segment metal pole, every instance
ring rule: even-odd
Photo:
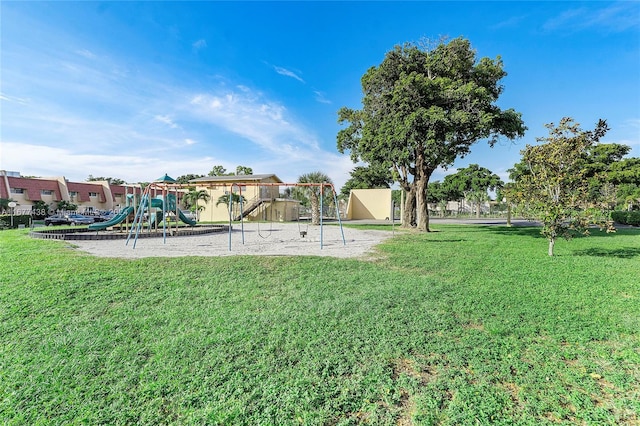
[[[231,241],[232,221],[232,187],[231,185],[229,192],[228,190],[229,198],[229,205],[228,209],[229,215],[229,224],[228,243],[228,250],[231,251]]]
[[[162,209],[163,231],[163,244],[166,244],[166,214],[168,197],[167,195],[166,184],[162,191]]]
[[[346,245],[342,223],[340,215],[340,212],[337,199],[337,195],[335,189],[332,184],[331,189],[332,187],[334,201],[336,208],[337,216],[339,223],[342,238],[343,242],[343,245]]]
[[[241,228],[242,242],[243,246],[245,244],[244,227],[244,220],[243,207],[242,186],[238,185],[240,201],[240,212]]]
[[[323,190],[324,184],[321,183],[320,186],[320,238],[320,245],[321,251],[323,248]]]

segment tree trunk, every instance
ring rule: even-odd
[[[553,251],[555,242],[555,238],[551,238],[550,240],[549,238],[548,254],[549,256],[553,256]]]
[[[427,189],[428,177],[423,174],[416,182],[416,207],[418,218],[417,229],[422,231],[429,232],[429,215],[427,199]]]
[[[477,217],[479,219],[480,217],[481,201],[477,201],[476,209],[477,207],[476,214],[476,219]]]
[[[405,190],[405,198],[403,215],[402,220],[402,227],[406,228],[410,228],[415,227],[416,223],[416,205],[415,188],[413,185],[409,187],[409,190]]]
[[[414,182],[416,189],[416,207],[418,219],[417,229],[426,232],[430,232],[429,225],[428,196],[427,197],[428,182],[433,170],[426,161],[422,152],[416,156],[416,174]]]
[[[319,225],[320,223],[320,213],[319,198],[317,194],[312,193],[310,194],[311,214],[311,224],[314,225]]]

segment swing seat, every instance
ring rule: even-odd
[[[300,231],[300,236],[303,238],[305,238],[307,234],[307,231]]]

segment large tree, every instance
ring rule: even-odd
[[[504,184],[499,176],[487,169],[476,164],[472,164],[467,167],[459,169],[455,174],[447,176],[449,185],[456,189],[460,193],[462,193],[467,200],[476,204],[476,217],[480,218],[481,202],[489,200],[488,191],[494,191],[504,186]]]
[[[589,170],[585,166],[585,159],[593,148],[608,130],[607,122],[600,120],[593,131],[583,131],[573,119],[564,117],[557,126],[553,123],[547,124],[549,136],[536,139],[540,144],[535,146],[527,145],[522,152],[522,161],[527,167],[527,173],[520,173],[510,194],[514,199],[524,206],[529,217],[541,221],[543,225],[541,232],[548,240],[548,255],[553,256],[554,245],[558,237],[571,238],[574,233],[582,233],[588,236],[588,225],[602,220],[602,206],[594,205],[590,197],[590,183],[587,177]],[[609,221],[604,221],[608,231],[613,230]]]
[[[467,39],[457,38],[447,42],[443,40],[434,45],[419,46],[411,43],[396,47],[387,54],[379,66],[370,68],[362,78],[363,106],[362,110],[340,108],[338,122],[348,126],[338,132],[337,145],[340,152],[350,151],[352,159],[386,164],[394,171],[396,179],[406,194],[403,227],[416,225],[419,230],[429,231],[427,192],[428,181],[437,167],[450,167],[456,159],[469,153],[471,144],[486,138],[492,147],[501,135],[511,139],[521,137],[526,129],[519,113],[511,109],[503,111],[495,104],[504,88],[498,82],[506,75],[501,59],[478,58]]]

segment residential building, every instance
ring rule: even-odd
[[[258,174],[250,175],[209,176],[196,179],[189,181],[199,190],[206,190],[210,197],[207,203],[200,201],[199,205],[203,208],[199,215],[200,221],[229,221],[229,194],[233,193],[232,200],[238,195],[242,194],[242,214],[246,220],[289,221],[297,220],[299,212],[299,201],[281,196],[280,189],[282,182],[275,174]],[[235,220],[239,220],[241,215],[239,202],[232,202],[231,217]]]
[[[127,194],[140,194],[142,190],[140,184],[112,185],[105,181],[79,182],[70,182],[64,176],[44,178],[36,177],[22,177],[19,172],[12,172],[0,170],[0,198],[11,199],[18,204],[18,209],[24,214],[28,214],[36,201],[44,201],[52,212],[58,209],[57,205],[61,200],[77,205],[79,213],[90,213],[98,211],[107,211],[118,210],[126,206],[126,200]]]

